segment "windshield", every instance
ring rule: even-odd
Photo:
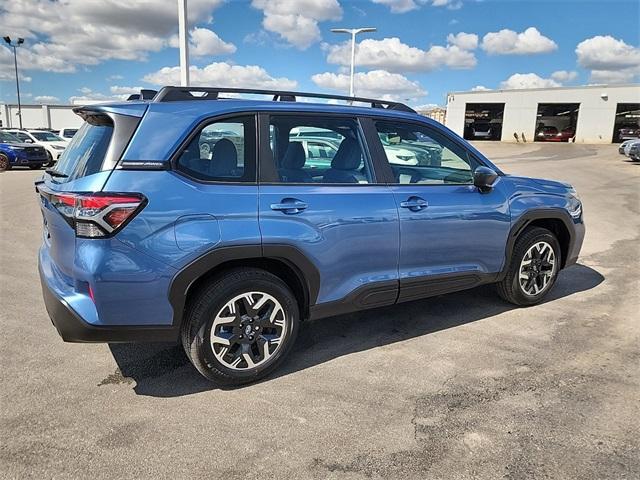
[[[63,131],[63,135],[68,137],[72,137],[76,134],[78,130],[76,129],[66,129]]]
[[[15,136],[11,134],[6,132],[0,131],[0,143],[21,143],[19,139]]]
[[[68,176],[63,181],[69,181],[99,172],[102,168],[107,150],[109,146],[113,132],[113,125],[108,118],[96,118],[91,123],[87,122],[78,130],[61,156],[56,166],[56,170]]]
[[[32,136],[36,138],[37,140],[47,142],[59,141],[63,141],[63,139],[55,134],[50,132],[32,132],[34,131],[30,132]]]

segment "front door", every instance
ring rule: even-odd
[[[268,246],[283,244],[295,247],[318,269],[320,280],[316,298],[311,298],[311,303],[331,308],[333,313],[350,310],[348,303],[357,308],[395,303],[397,295],[399,239],[398,216],[393,195],[388,186],[376,183],[359,124],[355,118],[340,116],[331,117],[286,114],[260,117],[270,124],[262,126],[261,131],[269,132],[270,150],[261,148],[261,183],[259,187],[259,220],[265,254],[268,255]],[[318,154],[320,148],[325,154]]]
[[[479,162],[463,145],[452,138],[446,132],[424,124],[384,120],[373,122],[381,142],[375,151],[385,158],[390,171],[391,186],[399,213],[401,242],[399,262],[400,300],[407,300],[469,287],[490,279],[501,270],[505,257],[505,248],[510,227],[510,215],[507,200],[499,181],[491,191],[482,194],[473,184],[472,173]]]

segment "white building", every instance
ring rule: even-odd
[[[620,129],[634,126],[640,129],[640,85],[601,85],[591,86],[509,90],[487,90],[449,93],[447,100],[446,125],[460,135],[473,140],[487,139],[515,142],[518,134],[518,141],[531,141],[535,139],[574,141],[578,143],[608,143],[620,141]]]
[[[21,104],[22,118],[22,123],[24,128],[49,128],[54,129],[73,128],[77,128],[82,125],[83,120],[71,110],[75,106],[69,105],[25,104]],[[18,114],[18,108],[17,104],[0,104],[0,126],[5,127],[18,128],[20,124]]]

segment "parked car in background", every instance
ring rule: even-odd
[[[62,138],[63,140],[70,141],[77,132],[79,130],[76,128],[64,128],[66,129],[61,129],[56,132],[58,136]]]
[[[640,127],[636,124],[627,124],[619,128],[617,133],[618,141],[623,141],[633,139],[640,139]]]
[[[640,159],[640,142],[635,142],[630,146],[629,153],[629,158],[634,161],[639,161]]]
[[[543,126],[536,132],[536,141],[559,141],[557,136],[559,132],[557,127],[551,126]]]
[[[550,140],[548,141],[553,141],[568,142],[573,138],[575,137],[575,128],[570,126],[563,128],[561,131],[556,134],[556,139],[554,140]]]
[[[481,122],[475,121],[477,122],[472,123],[470,127],[471,131],[471,136],[475,139],[486,139],[484,140],[492,139],[492,128],[490,122]]]
[[[68,144],[68,142],[52,132],[44,130],[21,129],[8,129],[7,132],[11,133],[17,137],[23,142],[43,146],[47,152],[48,160],[46,166],[51,166],[55,164]]]
[[[237,385],[261,379],[280,365],[292,349],[302,321],[395,304],[494,283],[499,296],[519,307],[539,304],[552,289],[562,269],[576,263],[585,232],[582,204],[571,184],[504,173],[476,148],[437,122],[420,115],[406,105],[392,101],[354,98],[371,107],[295,102],[295,98],[317,96],[304,93],[166,86],[151,99],[74,108],[86,121],[57,166],[35,183],[44,229],[38,262],[44,302],[55,327],[66,342],[180,342],[196,370],[219,385]],[[336,153],[322,168],[309,168],[300,135],[290,135],[298,126],[331,132],[322,138],[339,143]],[[400,165],[380,139],[387,138],[395,149],[440,148],[441,165]],[[220,93],[268,94],[272,100],[220,99]],[[201,145],[216,132],[225,132],[204,157]],[[339,100],[355,100],[349,97],[319,95]]]
[[[28,167],[32,169],[39,169],[49,161],[44,147],[38,146],[31,143],[24,143],[17,137],[6,131],[0,130],[0,171],[8,170],[14,167],[21,166]]]
[[[619,154],[627,156],[629,152],[629,150],[632,144],[640,141],[640,140],[636,139],[628,139],[630,140],[626,140],[619,144],[618,149]]]
[[[632,140],[625,141],[621,146],[622,147],[622,152],[625,156],[629,156],[630,154],[630,150],[635,144],[640,143],[640,140],[636,139]],[[622,146],[623,144],[624,146],[623,148]],[[619,150],[620,152],[620,147]]]

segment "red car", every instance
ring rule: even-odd
[[[567,142],[575,136],[575,129],[572,127],[567,127],[560,131],[555,127],[551,126],[546,126],[541,128],[538,132],[536,136],[536,141]]]

